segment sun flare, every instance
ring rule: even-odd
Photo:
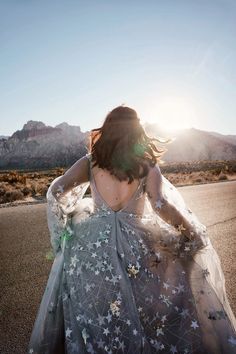
[[[159,125],[162,129],[169,130],[179,130],[189,128],[191,128],[196,114],[194,107],[194,105],[192,101],[183,97],[173,96],[165,96],[150,102],[149,102],[143,110],[143,116],[145,121],[149,123],[155,123]]]

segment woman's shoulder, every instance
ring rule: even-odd
[[[73,166],[84,167],[82,166],[87,166],[90,159],[91,159],[90,154],[86,154],[79,158],[77,160],[74,164]]]

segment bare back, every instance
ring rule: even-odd
[[[122,209],[128,202],[132,197],[136,191],[139,185],[140,181],[136,179],[128,185],[128,181],[120,181],[114,176],[109,173],[109,171],[102,169],[96,166],[91,169],[96,187],[97,190],[106,203],[115,211]]]

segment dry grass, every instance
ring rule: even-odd
[[[45,200],[47,190],[53,179],[61,175],[65,172],[66,168],[57,168],[52,170],[42,171],[0,171],[0,204],[11,203],[15,201],[23,201]],[[236,160],[232,161],[202,161],[182,163],[172,163],[161,165],[161,170],[164,176],[172,183],[176,186],[180,186],[187,185],[207,183],[230,180],[236,180]]]
[[[236,160],[232,161],[202,161],[182,163],[176,163],[166,164],[162,165],[161,169],[164,176],[172,183],[176,186],[189,185],[216,182],[230,180],[236,180]]]
[[[30,172],[32,171],[0,171],[0,204],[11,202],[18,200],[22,200],[26,199],[30,200],[30,198],[36,199],[41,199],[45,198],[48,188],[54,178],[63,174],[65,169],[60,169],[56,169],[47,171]]]

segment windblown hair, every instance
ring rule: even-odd
[[[135,110],[122,105],[115,108],[107,114],[102,127],[96,129],[92,129],[90,135],[90,150],[92,157],[93,166],[99,165],[100,168],[108,170],[111,174],[117,177],[120,181],[128,179],[128,183],[131,183],[134,179],[138,179],[147,175],[148,171],[148,165],[153,166],[159,161],[161,156],[167,149],[158,149],[154,143],[155,140],[162,143],[168,143],[171,139],[164,140],[160,138],[153,138],[147,135],[144,129],[140,123],[140,120]]]

